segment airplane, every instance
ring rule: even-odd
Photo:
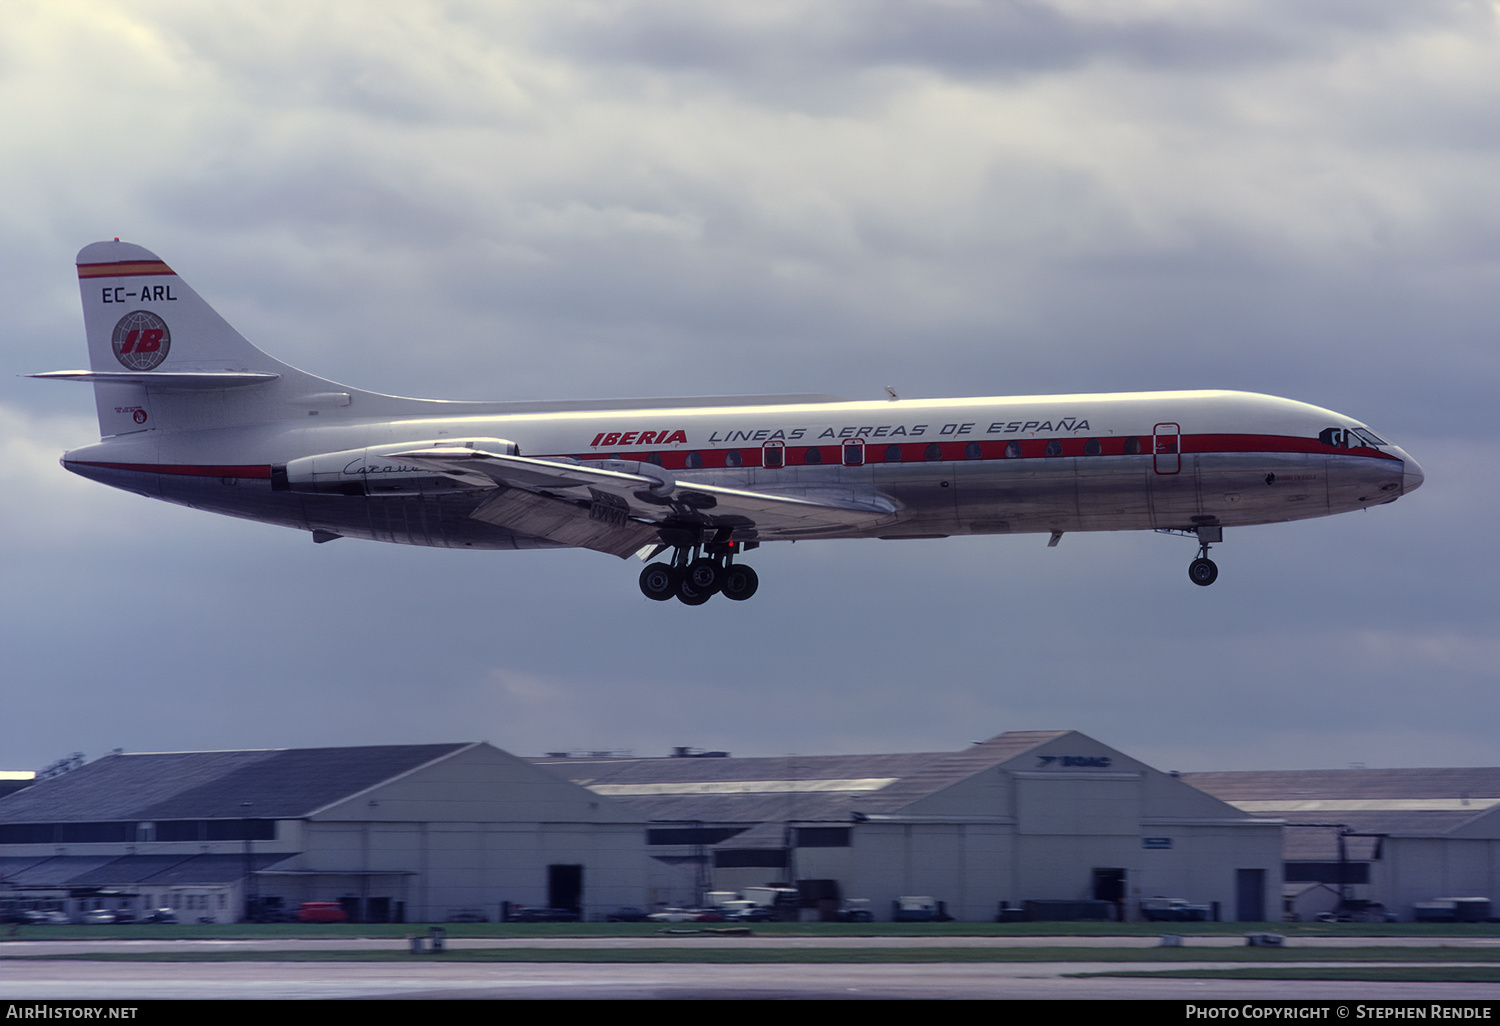
[[[716,594],[741,602],[757,592],[758,575],[741,557],[765,542],[839,538],[923,539],[957,535],[1043,533],[1054,546],[1065,532],[1148,530],[1191,537],[1199,544],[1188,578],[1200,587],[1213,584],[1219,569],[1207,555],[1225,528],[1313,518],[1389,503],[1421,486],[1424,472],[1410,456],[1351,417],[1289,399],[1236,391],[1179,391],[943,399],[846,400],[822,394],[587,401],[467,402],[398,397],[356,389],[290,367],[250,344],[153,252],[118,239],[86,245],[77,257],[90,367],[29,376],[93,383],[101,441],[64,453],[63,467],[88,479],[157,499],[310,532],[318,544],[344,537],[451,548],[500,549],[580,547],[647,562],[638,580],[645,597],[699,606]]]

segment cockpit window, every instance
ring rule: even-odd
[[[1357,427],[1345,428],[1326,428],[1318,434],[1319,440],[1325,444],[1341,448],[1352,448],[1364,446],[1375,447],[1386,446],[1390,444],[1366,428]]]

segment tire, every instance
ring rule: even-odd
[[[667,564],[658,562],[650,564],[641,571],[639,581],[640,589],[645,596],[655,601],[667,601],[676,595],[678,586],[678,572]]]
[[[679,583],[676,595],[679,601],[686,605],[695,606],[705,603],[712,597],[713,592],[697,589],[685,575]]]
[[[1198,558],[1191,562],[1188,571],[1189,578],[1194,584],[1205,587],[1214,583],[1218,575],[1218,568],[1212,560],[1205,558]]]
[[[724,575],[724,569],[711,558],[704,557],[694,561],[687,568],[684,580],[690,583],[693,589],[711,595],[720,589]]]
[[[722,593],[728,600],[743,601],[753,596],[758,588],[758,575],[751,567],[741,564],[733,564],[726,569],[721,586]]]

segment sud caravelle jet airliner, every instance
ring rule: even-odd
[[[1233,390],[861,401],[806,395],[560,402],[457,402],[397,397],[353,389],[282,364],[250,344],[151,251],[117,240],[86,245],[77,258],[91,368],[33,375],[93,383],[102,441],[65,453],[63,467],[85,477],[146,496],[311,532],[316,543],[346,537],[410,544],[485,549],[580,547],[649,561],[638,582],[646,597],[698,605],[717,593],[742,601],[757,591],[758,575],[739,558],[764,542],[828,538],[932,538],[960,534],[1045,533],[1053,544],[1068,531],[1152,530],[1193,536],[1200,546],[1188,577],[1206,587],[1218,577],[1207,551],[1227,527],[1319,517],[1390,502],[1422,484],[1422,470],[1406,453],[1347,416],[1296,401]]]

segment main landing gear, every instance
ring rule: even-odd
[[[706,555],[702,546],[675,547],[671,563],[655,562],[646,566],[640,574],[639,585],[644,596],[657,601],[665,601],[675,597],[685,605],[702,605],[718,592],[730,600],[742,601],[751,597],[758,589],[758,575],[751,567],[733,562],[733,545],[710,546]]]

